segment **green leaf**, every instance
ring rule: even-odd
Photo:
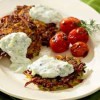
[[[93,8],[98,12],[100,13],[100,0],[80,0],[87,4]]]

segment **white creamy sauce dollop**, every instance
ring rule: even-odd
[[[35,19],[39,20],[45,23],[59,23],[63,17],[62,16],[60,13],[53,9],[46,6],[41,5],[37,5],[39,6],[32,7],[29,12],[30,16],[34,19]]]
[[[12,63],[10,67],[17,72],[23,72],[30,63],[31,62],[30,59],[26,58],[27,49],[29,46],[31,42],[31,40],[26,34],[22,32],[17,32],[19,33],[12,33],[2,38],[1,37],[0,44],[0,48],[10,56],[10,59]]]
[[[35,61],[31,64],[28,66],[28,70],[32,71],[32,74],[33,76],[37,74],[38,75],[39,75],[44,78],[54,78],[58,76],[63,77],[67,76],[72,73],[74,72],[74,70],[73,65],[72,65],[67,62],[66,62],[59,60],[55,59],[57,58],[46,56],[48,55],[44,55],[44,56],[39,58],[39,59]]]

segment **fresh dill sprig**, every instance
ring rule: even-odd
[[[89,35],[93,35],[91,34],[97,31],[100,30],[100,24],[96,24],[95,20],[90,20],[89,24],[87,21],[81,20],[81,22],[79,26],[83,27],[88,31]]]

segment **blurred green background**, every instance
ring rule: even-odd
[[[87,4],[93,8],[99,13],[100,13],[100,0],[80,0],[83,2]]]

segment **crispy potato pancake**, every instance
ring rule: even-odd
[[[57,29],[56,24],[52,23],[46,24],[40,21],[32,19],[29,15],[29,10],[32,9],[30,8],[35,6],[29,6],[23,5],[25,6],[17,6],[17,7],[10,15],[4,16],[4,17],[0,19],[0,39],[5,36],[14,32],[24,32],[31,38],[32,42],[27,51],[27,57],[31,59],[32,58],[35,56],[37,56],[39,53],[42,45],[49,46],[49,41],[52,36],[58,31],[58,27]],[[5,57],[3,56],[7,56],[7,54],[1,50],[0,51],[0,58]]]
[[[64,89],[71,88],[80,83],[84,80],[83,75],[84,77],[85,69],[86,64],[82,62],[80,62],[82,61],[76,58],[71,57],[57,56],[56,58],[60,60],[62,60],[66,62],[66,61],[71,64],[72,64],[74,68],[74,72],[67,76],[63,77],[57,76],[59,77],[51,78],[42,78],[42,77],[38,75],[32,76],[31,72],[32,74],[32,72],[28,70],[27,70],[23,73],[25,74],[27,78],[29,78],[30,81],[26,82],[25,87],[32,83],[32,84],[36,84],[39,88],[40,90],[49,91],[61,90]]]

